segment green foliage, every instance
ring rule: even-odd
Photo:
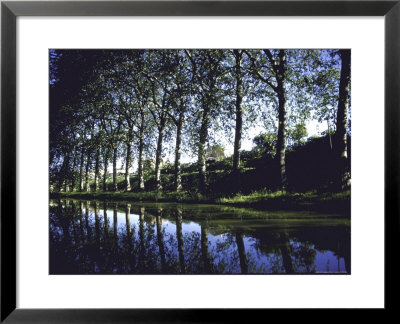
[[[261,156],[269,156],[274,157],[276,153],[277,137],[278,136],[274,133],[260,133],[260,134],[256,136],[253,140],[253,142],[255,146],[254,151],[258,153],[260,157]]]
[[[304,144],[306,142],[306,138],[308,134],[306,126],[305,121],[303,121],[293,126],[294,127],[288,130],[288,136],[289,140],[291,143],[291,147]]]

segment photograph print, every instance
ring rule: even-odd
[[[351,274],[350,246],[351,220],[351,49],[49,49],[49,274],[125,274],[130,275],[153,274],[208,274],[212,275],[225,274]]]

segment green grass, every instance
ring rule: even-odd
[[[134,192],[83,192],[53,193],[50,197],[63,197],[113,201],[118,200],[136,202],[166,202],[214,204],[236,207],[257,209],[260,210],[312,210],[328,212],[333,212],[350,215],[350,191],[335,193],[319,193],[316,191],[311,191],[303,193],[291,193],[283,191],[270,192],[265,190],[252,192],[248,195],[237,194],[232,197],[220,197],[216,198],[208,197],[195,192],[189,192],[185,191],[179,192],[158,192],[154,191]]]
[[[303,193],[291,193],[283,191],[270,192],[266,191],[257,191],[247,195],[238,194],[230,198],[222,198],[216,199],[216,203],[230,205],[240,207],[250,207],[259,209],[286,210],[298,210],[313,209],[322,211],[335,212],[350,214],[350,190],[342,192],[334,193],[320,193],[316,191],[311,191]]]
[[[263,190],[260,191],[255,191],[248,195],[236,194],[235,196],[228,198],[221,198],[217,199],[218,202],[230,204],[235,203],[252,203],[266,200],[279,199],[285,199],[309,201],[316,201],[314,200],[325,201],[335,199],[339,199],[346,200],[350,198],[350,190],[336,193],[319,193],[316,191],[310,191],[303,193],[292,193],[284,191],[276,191],[274,192]]]
[[[198,193],[180,192],[160,192],[154,191],[132,192],[125,192],[121,191],[113,192],[104,192],[101,191],[97,192],[67,192],[53,193],[49,195],[52,197],[61,197],[80,198],[87,199],[110,200],[142,201],[179,202],[214,202],[213,200],[209,199],[202,195]]]

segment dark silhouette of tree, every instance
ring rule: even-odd
[[[347,127],[349,98],[350,84],[351,53],[349,49],[347,49],[339,51],[341,59],[341,69],[339,89],[339,94],[336,125],[336,132],[335,136],[337,145],[336,149],[338,160],[338,178],[337,183],[340,189],[347,189],[350,185],[350,175],[347,154]]]

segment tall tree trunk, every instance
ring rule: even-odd
[[[71,155],[67,154],[64,162],[65,162],[63,174],[64,190],[66,192],[70,191],[69,190],[69,186],[68,181],[70,172],[69,170],[70,160],[70,156]]]
[[[90,191],[89,176],[90,167],[91,161],[91,151],[89,150],[87,155],[87,159],[85,173],[85,191],[88,192]]]
[[[332,151],[333,146],[332,145],[331,131],[330,129],[329,116],[327,119],[327,125],[328,129],[329,139],[330,150]]]
[[[161,176],[161,161],[162,157],[161,156],[162,152],[163,136],[164,127],[162,124],[159,130],[158,138],[157,142],[156,155],[155,174],[156,190],[160,190],[162,189]]]
[[[140,190],[144,190],[144,185],[143,166],[143,160],[144,140],[144,116],[145,115],[141,114],[141,122],[139,132],[139,148],[138,167],[138,189]]]
[[[107,187],[108,171],[108,167],[109,153],[109,149],[107,148],[105,148],[103,159],[104,159],[104,165],[103,182],[103,191],[107,191]]]
[[[345,189],[350,186],[350,175],[347,156],[347,119],[349,99],[350,78],[351,58],[351,54],[350,50],[340,50],[340,54],[342,62],[341,65],[341,73],[339,87],[339,95],[336,126],[336,144],[338,163],[338,177],[337,184],[341,189]]]
[[[81,154],[80,166],[79,173],[79,190],[82,192],[84,188],[83,178],[84,160],[84,150],[82,147]]]
[[[285,97],[284,90],[280,90],[278,97],[278,121],[279,123],[278,128],[277,151],[277,158],[279,163],[280,181],[280,188],[284,190],[287,184],[286,171],[286,161],[285,157],[286,143],[286,101]]]
[[[70,190],[72,191],[76,191],[76,182],[75,184],[76,178],[75,170],[76,168],[77,160],[78,156],[77,151],[75,148],[74,155],[73,164],[72,168],[71,179],[71,186]]]
[[[286,58],[285,50],[280,50],[279,55],[279,66],[275,69],[277,85],[276,90],[278,97],[278,127],[277,150],[277,158],[279,162],[280,178],[280,188],[284,190],[287,185],[285,152],[286,148],[286,103],[285,84]]]
[[[183,114],[181,114],[178,121],[177,126],[176,138],[175,155],[175,163],[174,186],[176,191],[180,191],[182,189],[181,178],[181,168],[180,163],[181,153],[182,133],[183,124],[184,118]]]
[[[235,103],[236,109],[236,114],[235,137],[234,143],[233,166],[233,171],[238,173],[240,166],[240,150],[241,146],[242,126],[242,105],[241,105],[243,97],[243,83],[241,73],[241,60],[242,54],[238,50],[234,50],[235,62],[236,60],[235,68],[236,90],[236,99]]]
[[[113,150],[113,191],[117,191],[118,187],[117,189],[117,145],[114,145]]]
[[[64,182],[64,191],[67,192],[69,191],[69,185],[68,180],[67,178]]]
[[[266,49],[263,50],[267,57],[274,75],[276,81],[276,85],[272,84],[269,80],[260,76],[263,82],[265,83],[274,90],[278,98],[278,131],[276,159],[280,177],[279,185],[280,189],[285,190],[287,186],[286,167],[285,151],[286,149],[286,103],[285,84],[286,62],[286,50],[279,50],[278,54],[278,58],[274,57],[270,50]]]
[[[126,151],[127,149],[126,156],[125,175],[125,191],[129,191],[131,190],[130,181],[129,172],[131,161],[131,142],[130,139],[126,146]]]
[[[66,191],[68,175],[69,161],[70,159],[69,154],[65,154],[62,166],[61,166],[59,179],[58,190],[59,191],[61,191],[62,188]],[[63,187],[64,184],[64,189]]]
[[[199,183],[199,190],[202,194],[206,191],[207,187],[206,163],[206,156],[205,147],[207,139],[208,132],[209,108],[208,104],[204,104],[204,108],[202,118],[198,147],[198,161]]]
[[[99,187],[99,181],[100,173],[99,175],[100,163],[100,150],[98,147],[96,150],[95,162],[95,166],[94,183],[94,190],[95,192],[98,191]]]

